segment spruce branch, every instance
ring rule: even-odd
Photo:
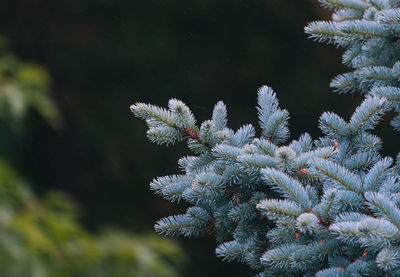
[[[180,235],[191,237],[203,234],[214,235],[219,244],[215,253],[224,260],[244,262],[254,269],[263,271],[256,276],[400,276],[400,153],[395,164],[391,157],[381,157],[382,139],[371,133],[389,110],[396,114],[391,123],[395,130],[400,130],[400,13],[398,0],[320,0],[322,4],[334,10],[332,21],[312,22],[304,29],[311,38],[346,48],[342,62],[353,69],[332,79],[331,86],[335,91],[365,98],[348,121],[332,112],[324,112],[318,121],[323,136],[316,140],[305,134],[289,143],[288,112],[280,107],[275,92],[265,85],[258,90],[257,110],[262,137],[257,138],[255,128],[248,123],[235,132],[228,128],[226,106],[221,102],[215,104],[211,119],[198,125],[189,108],[179,100],[171,99],[167,109],[141,103],[130,106],[134,115],[145,120],[149,128],[148,137],[153,142],[166,145],[185,140],[195,155],[181,158],[179,164],[184,173],[154,179],[150,186],[156,193],[173,202],[186,201],[190,206],[186,213],[161,219],[155,224],[156,231],[164,235]]]

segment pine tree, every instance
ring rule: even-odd
[[[323,5],[334,10],[332,22],[311,22],[304,30],[314,39],[344,47],[343,62],[353,68],[352,72],[339,75],[331,81],[331,88],[340,93],[359,93],[366,97],[348,121],[332,112],[323,112],[318,124],[324,136],[314,140],[306,133],[289,144],[288,112],[280,107],[276,95],[271,88],[264,86],[258,92],[258,112],[261,136],[256,139],[254,126],[246,125],[235,132],[227,127],[226,106],[220,101],[215,107],[211,118],[198,126],[189,108],[179,100],[171,99],[167,109],[142,103],[132,104],[131,109],[135,116],[145,120],[149,128],[147,134],[150,140],[158,144],[172,144],[184,140],[194,155],[179,159],[183,174],[156,178],[150,185],[156,193],[173,202],[185,201],[192,205],[185,214],[172,216],[159,220],[154,227],[162,235],[179,235],[195,237],[203,233],[213,234],[219,244],[215,253],[224,260],[244,262],[260,272],[257,276],[400,276],[400,153],[395,164],[392,157],[381,157],[382,140],[371,133],[385,114],[390,111],[397,113],[391,123],[395,130],[400,130],[400,0],[319,0]]]

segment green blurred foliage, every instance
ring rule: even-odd
[[[40,114],[53,128],[60,128],[62,123],[60,114],[55,105],[49,96],[50,78],[46,70],[36,64],[24,62],[19,59],[5,50],[6,39],[0,37],[0,117],[6,120],[17,122],[21,120],[26,114],[29,108],[32,108]]]
[[[16,171],[11,168],[6,160],[0,160],[0,276],[13,277],[108,277],[112,276],[153,277],[173,277],[179,275],[178,268],[186,258],[178,246],[172,241],[163,239],[153,234],[132,235],[116,229],[105,230],[96,235],[85,230],[79,223],[76,217],[77,211],[76,207],[66,194],[59,192],[45,192],[41,198],[37,197]],[[4,40],[0,40],[0,116],[3,120],[3,128],[21,122],[27,114],[28,108],[33,108],[54,128],[60,128],[61,118],[59,112],[49,97],[49,75],[43,68],[31,63],[25,63],[2,49]]]
[[[175,244],[168,240],[162,239],[154,235],[131,236],[121,231],[113,230],[107,230],[98,235],[90,234],[79,225],[75,217],[76,211],[71,201],[66,195],[59,192],[48,192],[42,201],[35,197],[15,171],[8,167],[6,162],[0,160],[0,275],[10,277],[48,277],[52,276],[65,277],[107,277],[112,276],[153,277],[169,277],[178,276],[177,266],[185,259],[182,252]]]

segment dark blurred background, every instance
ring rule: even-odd
[[[72,195],[81,208],[80,221],[92,231],[112,225],[136,232],[151,230],[156,220],[167,215],[181,212],[186,208],[184,204],[176,205],[161,199],[149,190],[148,185],[153,178],[178,172],[177,159],[188,152],[182,144],[167,148],[151,144],[146,138],[144,122],[134,118],[129,110],[129,105],[139,101],[165,106],[169,98],[179,98],[191,107],[199,122],[208,119],[215,103],[222,99],[228,106],[230,126],[235,129],[246,123],[257,125],[255,105],[257,89],[264,84],[274,87],[282,106],[291,112],[291,131],[293,140],[304,132],[308,132],[315,138],[319,137],[318,118],[324,110],[335,111],[347,120],[361,100],[334,94],[329,87],[330,78],[347,70],[341,63],[341,50],[308,40],[302,28],[310,21],[329,18],[329,12],[320,8],[317,0],[242,0],[161,0],[72,0],[68,1],[32,0],[3,1],[0,13],[0,34],[8,39],[8,48],[21,58],[43,65],[50,73],[52,80],[52,94],[64,119],[63,127],[57,132],[38,116],[29,117],[28,129],[23,130],[24,139],[16,140],[2,150],[12,161],[14,166],[35,185],[35,191],[41,193],[50,189],[62,190]],[[215,257],[215,243],[211,237],[191,240],[178,238],[191,260],[181,276],[252,276],[252,271],[245,266],[225,263]],[[389,130],[388,119],[378,131],[386,142],[384,152],[391,153],[399,150],[394,134]]]

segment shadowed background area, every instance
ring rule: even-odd
[[[154,145],[147,141],[145,124],[131,115],[129,105],[139,101],[165,106],[169,98],[178,98],[191,107],[198,121],[208,119],[215,103],[221,99],[227,104],[230,127],[235,129],[246,123],[258,124],[255,108],[257,89],[264,84],[271,86],[277,93],[282,107],[290,110],[292,139],[308,131],[316,139],[319,135],[318,118],[324,110],[334,111],[347,119],[361,100],[333,94],[329,86],[330,80],[337,74],[347,70],[341,63],[341,51],[331,46],[324,46],[307,39],[302,29],[308,22],[329,17],[327,11],[320,8],[316,0],[293,1],[289,0],[221,1],[203,0],[184,1],[180,0],[148,1],[101,0],[38,1],[17,0],[4,2],[0,15],[0,34],[8,39],[8,48],[21,58],[40,64],[49,71],[52,81],[52,95],[63,116],[62,128],[56,131],[37,115],[30,117],[22,139],[10,142],[0,150],[25,177],[35,184],[34,190],[39,194],[52,188],[71,194],[81,208],[80,221],[89,229],[95,231],[105,226],[117,226],[133,232],[151,231],[156,219],[185,210],[185,205],[174,205],[154,195],[147,186],[154,177],[178,173],[177,159],[188,152],[182,144],[167,148]],[[179,239],[190,261],[182,272],[182,276],[250,276],[252,272],[245,266],[224,263],[215,257],[215,244],[212,238],[202,238],[195,240]],[[393,153],[399,150],[388,123],[389,117],[379,131],[385,142],[384,153]]]

